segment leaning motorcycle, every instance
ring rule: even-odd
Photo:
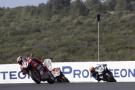
[[[96,67],[96,71],[99,72],[97,74],[98,80],[97,78],[98,82],[101,80],[108,82],[116,82],[116,80],[113,76],[112,72],[107,68],[107,64],[101,64],[103,65],[98,65],[100,66]]]
[[[41,82],[42,81],[46,81],[50,84],[52,84],[56,81],[54,81],[54,77],[50,71],[45,67],[41,64],[40,66],[39,64],[34,62],[35,61],[30,61],[28,64],[28,66],[26,70],[25,70],[29,76],[31,76],[32,79],[35,83],[40,84]]]

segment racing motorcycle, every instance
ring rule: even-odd
[[[55,79],[51,72],[49,71],[47,67],[45,67],[41,64],[37,63],[32,60],[29,62],[28,63],[28,67],[22,71],[25,71],[27,75],[28,74],[30,76],[35,83],[40,84],[42,80],[43,81],[47,81],[49,84],[53,84],[55,81],[54,82]]]
[[[95,72],[97,77],[97,81],[100,82],[102,80],[108,82],[116,82],[116,80],[113,76],[112,72],[107,68],[107,64],[101,64],[96,67],[95,68]]]
[[[51,72],[55,79],[55,82],[69,82],[69,80],[68,80],[66,76],[65,78],[65,76],[62,72],[59,67],[55,68],[52,68],[52,62],[51,61],[53,60],[49,59],[44,59],[43,65],[48,68],[49,71]]]

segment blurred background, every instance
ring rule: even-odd
[[[21,55],[28,56],[32,53],[35,57],[42,58],[53,58],[55,62],[69,62],[82,61],[80,62],[87,61],[97,61],[98,57],[98,35],[97,18],[97,14],[101,14],[100,25],[100,49],[99,47],[100,53],[100,61],[122,61],[135,60],[135,41],[134,43],[135,37],[135,0],[20,0],[0,0],[0,64],[12,63],[16,63],[16,58]]]

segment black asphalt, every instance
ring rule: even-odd
[[[60,83],[50,84],[46,83],[38,84],[0,84],[0,90],[135,90],[135,82],[127,83],[120,83],[116,82],[118,83]]]

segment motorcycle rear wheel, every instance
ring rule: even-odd
[[[49,84],[53,84],[55,81],[55,79],[51,72],[48,72],[49,78],[48,77],[47,81]]]
[[[62,72],[60,72],[60,76],[56,77],[58,83],[59,82],[69,82],[69,81]]]
[[[112,74],[108,73],[105,75],[105,77],[107,82],[116,82],[116,80],[114,78]]]

